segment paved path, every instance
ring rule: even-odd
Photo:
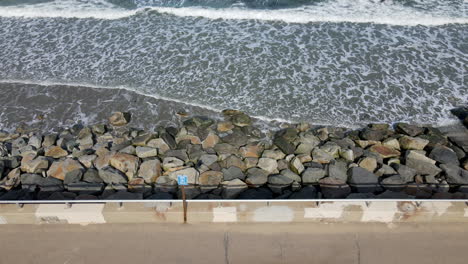
[[[137,264],[142,263],[201,263],[205,264],[268,263],[345,263],[373,264],[400,263],[449,264],[468,263],[468,224],[402,224],[391,226],[380,224],[210,224],[197,225],[157,224],[123,224],[117,225],[108,224],[87,226],[67,225],[0,225],[0,263],[42,263],[46,264],[111,263]]]

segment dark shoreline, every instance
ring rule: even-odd
[[[190,116],[183,111],[174,114],[173,119],[178,120],[177,125],[156,125],[154,129],[132,129],[130,121],[139,117],[137,113],[127,115],[121,112],[114,113],[107,124],[98,124],[87,126],[78,123],[68,128],[57,129],[58,133],[38,133],[37,128],[19,127],[15,133],[0,132],[0,200],[32,200],[36,199],[59,200],[86,199],[180,199],[180,192],[177,187],[177,175],[183,174],[188,176],[187,199],[381,199],[385,198],[420,199],[468,199],[468,130],[460,124],[444,128],[422,127],[398,122],[393,128],[386,124],[370,124],[357,130],[343,128],[315,126],[306,123],[294,124],[282,124],[282,129],[266,131],[259,128],[248,115],[236,110],[225,110],[222,114],[224,120],[216,120],[203,116]],[[453,112],[464,119],[468,112],[465,107]]]

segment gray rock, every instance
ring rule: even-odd
[[[83,170],[74,170],[65,174],[65,176],[63,182],[64,184],[68,184],[81,181],[83,174]]]
[[[324,145],[320,147],[320,151],[321,150],[327,153],[333,157],[333,158],[337,158],[339,157],[339,153],[341,149],[339,145],[334,142],[328,141],[330,142],[325,143]]]
[[[304,171],[305,167],[304,166],[298,157],[293,157],[290,162],[290,164],[289,168],[294,172],[298,174],[300,174]]]
[[[231,122],[235,125],[241,127],[250,126],[252,122],[250,117],[247,115],[243,113],[239,113],[237,114],[232,116],[231,118]]]
[[[141,164],[138,172],[138,176],[144,179],[145,182],[149,184],[154,183],[158,177],[162,176],[161,162],[157,159],[152,159],[150,160],[146,160]]]
[[[359,192],[365,192],[363,193],[372,192],[379,190],[378,185],[378,177],[374,174],[363,168],[357,167],[353,167],[348,170],[348,183],[353,187]]]
[[[286,155],[280,150],[265,150],[262,155],[262,158],[268,158],[277,160],[284,159]]]
[[[292,154],[295,152],[296,148],[294,144],[289,141],[285,138],[281,136],[278,136],[274,138],[273,142],[283,153],[288,154]]]
[[[318,168],[307,168],[302,174],[302,182],[305,184],[317,184],[320,179],[325,177],[326,175],[326,171],[322,169]]]
[[[174,137],[175,136],[168,133],[162,133],[160,136],[164,141],[170,148],[171,149],[176,149],[177,145],[177,143]]]
[[[152,134],[144,134],[136,137],[132,140],[132,145],[136,146],[145,147],[150,140],[156,137]]]
[[[218,155],[229,154],[237,154],[238,152],[238,148],[236,148],[236,147],[226,143],[220,143],[215,145],[214,149]]]
[[[434,176],[440,173],[442,169],[440,169],[435,165],[436,161],[428,158],[424,155],[413,150],[409,151],[407,151],[406,156],[406,160],[405,164],[409,167],[410,167],[416,170],[418,174],[425,175],[430,175]]]
[[[108,166],[107,166],[100,170],[99,171],[99,176],[104,182],[108,184],[123,183],[127,183],[128,181],[127,177],[125,174],[118,170],[112,167]]]
[[[292,181],[300,183],[302,182],[302,178],[299,175],[288,169],[285,169],[281,171],[280,174],[291,179]]]
[[[218,161],[218,156],[216,155],[206,154],[201,156],[200,155],[199,161],[200,159],[201,163],[207,166],[209,166]]]
[[[390,166],[385,164],[383,164],[381,168],[380,168],[374,173],[379,177],[387,175],[393,175],[398,173]]]
[[[312,152],[312,157],[314,162],[319,162],[317,163],[325,164],[330,163],[333,159],[334,161],[334,157],[328,153],[318,148],[315,148]]]
[[[156,148],[146,147],[140,147],[140,146],[136,148],[136,153],[139,158],[143,158],[156,157],[158,153]]]
[[[395,128],[396,132],[408,135],[412,137],[414,137],[423,133],[424,133],[424,128],[418,127],[420,126],[405,124],[407,123],[397,123]]]
[[[230,167],[226,169],[222,169],[223,177],[224,177],[224,181],[229,181],[235,179],[239,179],[244,180],[246,176],[244,174],[240,168],[233,166]]]
[[[82,181],[83,180],[84,182],[93,183],[102,183],[103,181],[99,176],[99,174],[97,170],[93,169],[88,169],[83,175]]]
[[[367,140],[380,141],[384,139],[388,134],[388,131],[386,130],[375,130],[371,128],[366,128],[362,130],[360,134],[361,138]]]
[[[14,168],[18,168],[21,164],[21,157],[19,156],[13,156],[9,157],[5,157],[0,159],[3,161],[5,168],[14,169]]]
[[[44,135],[44,139],[42,143],[42,147],[47,148],[55,144],[55,143],[57,139],[57,135],[55,134],[49,134],[45,136]]]
[[[183,122],[183,125],[186,126],[193,126],[199,128],[207,128],[213,124],[214,122],[213,120],[205,116],[195,116],[193,117],[188,119]]]
[[[276,175],[272,175],[268,176],[268,183],[274,185],[286,185],[288,186],[293,183],[293,180],[290,178],[281,174],[274,174]]]
[[[414,182],[414,178],[416,175],[417,171],[414,169],[410,167],[400,164],[393,163],[392,166],[405,182],[405,183]]]
[[[173,157],[167,157],[163,159],[163,163],[162,166],[165,171],[168,171],[172,169],[182,167],[184,164],[185,163],[181,160],[177,158]]]
[[[399,143],[402,149],[408,149],[419,150],[423,150],[429,142],[429,140],[417,137],[414,137],[404,136],[400,138],[399,139]]]
[[[445,174],[446,174],[447,182],[450,184],[461,184],[465,185],[468,184],[468,171],[464,170],[461,168],[455,165],[449,164],[442,164],[441,167]]]
[[[270,174],[277,173],[279,172],[277,168],[278,166],[277,162],[275,159],[265,158],[260,158],[257,165],[260,168],[266,171]]]
[[[266,183],[268,179],[268,172],[259,168],[251,168],[247,170],[247,174],[246,183],[252,185],[256,186],[260,186]]]
[[[185,162],[189,161],[189,158],[186,151],[184,150],[179,149],[177,150],[170,150],[166,151],[165,155],[163,156],[168,157],[174,157],[179,159]]]
[[[459,165],[459,161],[457,156],[455,152],[451,149],[447,147],[443,146],[437,146],[432,149],[428,157],[440,163],[446,164],[450,164],[458,166]]]
[[[49,165],[49,162],[47,158],[40,156],[36,158],[31,160],[26,160],[26,162],[24,157],[21,163],[21,169],[23,172],[30,173],[40,173],[48,169]]]
[[[381,184],[382,186],[388,190],[396,191],[400,191],[404,189],[406,186],[406,179],[403,178],[399,175],[393,175],[382,179]]]
[[[28,145],[35,147],[37,149],[41,148],[42,144],[42,136],[38,135],[33,135],[33,136],[29,138]]]
[[[340,180],[345,181],[347,180],[347,163],[343,161],[339,160],[338,160],[328,166],[328,173],[329,177]]]
[[[248,143],[248,138],[243,132],[238,129],[234,129],[232,133],[221,138],[222,141],[238,148]]]

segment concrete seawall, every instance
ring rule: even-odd
[[[468,222],[468,201],[440,200],[436,201],[422,200],[333,200],[329,201],[307,200],[292,200],[282,201],[262,200],[256,201],[252,200],[244,201],[235,200],[203,201],[187,200],[187,223],[236,223],[291,222],[299,223],[316,222],[324,222],[337,223],[342,222],[355,223],[376,222],[385,223],[418,222],[422,223],[431,222]],[[182,201],[178,200],[158,201],[128,201],[85,201],[75,202],[51,201],[36,203],[32,201],[24,201],[16,203],[0,203],[0,224],[94,224],[117,223],[183,223],[184,214]]]

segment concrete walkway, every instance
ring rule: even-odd
[[[82,226],[76,225],[0,225],[0,263],[45,263],[49,264],[108,263],[123,263],[127,264],[146,263],[199,263],[208,264],[226,263],[230,264],[245,263],[259,264],[264,263],[356,263],[363,264],[408,263],[415,264],[468,263],[468,224],[401,224],[395,225],[375,224],[286,224],[205,224],[201,225],[163,224],[111,224]]]

